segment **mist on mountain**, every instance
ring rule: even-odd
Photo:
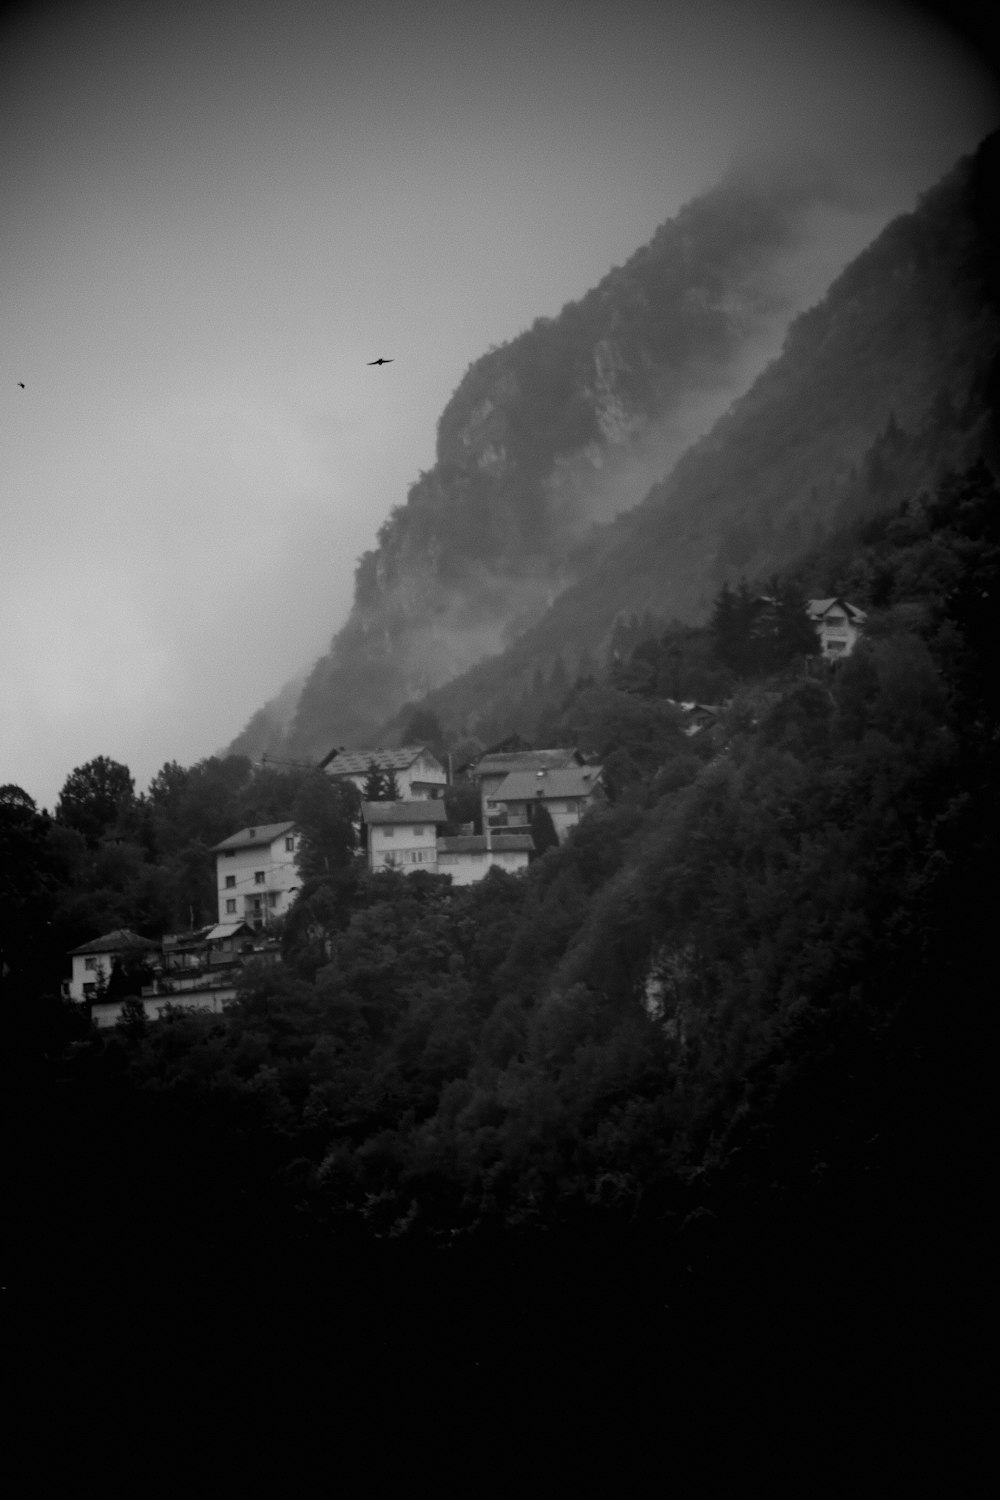
[[[435,465],[420,475],[378,531],[377,546],[359,559],[352,612],[306,681],[293,716],[287,687],[277,716],[271,707],[255,715],[230,747],[241,753],[321,754],[333,741],[363,740],[397,708],[507,647],[537,620],[586,565],[589,530],[635,506],[695,440],[704,434],[778,351],[790,317],[820,296],[833,276],[884,221],[885,207],[841,170],[786,152],[767,161],[759,154],[736,164],[714,189],[689,203],[639,250],[583,297],[483,355],[469,367],[439,418]]]
[[[780,355],[634,509],[591,535],[578,557],[578,576],[506,651],[431,694],[427,704],[457,735],[530,730],[517,715],[539,671],[548,677],[558,660],[571,672],[607,653],[619,621],[647,613],[661,620],[703,621],[720,582],[784,568],[845,519],[871,515],[983,456],[997,461],[997,377],[1000,328],[995,272],[997,237],[989,205],[997,200],[998,137],[992,136],[924,196],[912,212],[898,217],[841,273],[822,301],[793,320]]]

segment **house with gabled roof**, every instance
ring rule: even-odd
[[[408,874],[422,869],[430,873],[437,872],[437,828],[447,821],[447,813],[442,799],[410,799],[397,801],[366,801],[362,803],[362,818],[367,834],[368,868],[373,871],[396,868]]]
[[[572,765],[513,772],[507,775],[485,801],[486,820],[496,830],[529,827],[534,808],[543,804],[550,814],[558,839],[562,842],[570,830],[577,825],[588,809],[605,798],[602,780],[602,767],[594,765]]]
[[[865,612],[848,601],[839,597],[807,600],[808,613],[819,634],[822,655],[830,660],[850,655],[860,638],[867,616]]]
[[[561,748],[523,749],[501,752],[486,752],[470,770],[470,777],[477,782],[483,799],[488,799],[507,776],[516,773],[559,769],[571,766],[582,766],[586,759],[576,747]]]
[[[683,731],[689,738],[714,725],[725,708],[722,704],[706,704],[695,701],[679,701],[672,699],[664,700],[684,716]]]
[[[285,914],[290,907],[300,884],[295,862],[299,844],[299,835],[292,820],[278,823],[246,827],[217,844],[212,850],[216,859],[218,918],[220,925],[244,922],[257,931],[267,927],[273,919]]]
[[[331,778],[350,780],[362,793],[371,767],[394,776],[401,800],[427,800],[443,797],[448,781],[447,772],[435,755],[425,745],[411,745],[392,749],[377,748],[353,750],[338,749],[332,751],[320,761],[320,766]]]
[[[159,944],[149,939],[144,938],[129,929],[116,929],[71,950],[72,973],[64,992],[68,998],[78,1002],[95,1000],[109,977],[116,961],[149,960],[159,953]]]

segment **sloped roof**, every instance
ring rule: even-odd
[[[365,775],[372,765],[383,771],[390,770],[394,771],[408,769],[422,754],[441,769],[440,762],[425,745],[412,745],[391,749],[375,748],[371,749],[331,751],[319,764],[331,776],[348,775]]]
[[[449,853],[454,854],[469,853],[481,854],[487,852],[486,835],[461,835],[444,838],[439,838],[437,842],[438,853]],[[534,847],[533,837],[528,833],[514,834],[492,833],[490,843],[492,850],[498,852],[532,851]]]
[[[207,930],[204,936],[206,941],[215,941],[227,938],[233,938],[245,933],[251,937],[255,936],[254,931],[248,924],[242,921],[218,924]]]
[[[487,775],[507,775],[519,772],[532,772],[539,769],[556,769],[568,767],[582,758],[576,748],[550,748],[544,749],[485,754],[474,767],[473,775],[478,778]]]
[[[409,800],[405,801],[366,801],[361,803],[363,820],[370,825],[387,825],[441,823],[447,821],[447,812],[442,800]]]
[[[866,613],[858,607],[839,597],[820,599],[811,599],[807,601],[808,612],[813,619],[821,619],[833,606],[838,605],[848,614],[849,618],[862,621],[867,618]]]
[[[159,948],[159,944],[149,939],[144,938],[128,929],[117,929],[69,951],[71,956],[77,955],[105,953],[111,954],[133,950],[147,951]]]
[[[508,775],[492,794],[491,801],[530,801],[536,798],[583,797],[589,795],[600,782],[602,769],[599,765],[587,767],[568,767],[532,772],[516,772]]]
[[[204,942],[210,934],[212,923],[199,928],[175,933],[165,933],[160,941],[163,948],[172,950],[189,946],[195,946]]]
[[[260,825],[243,829],[214,846],[211,852],[254,846],[264,846],[294,829],[295,825],[292,821]]]

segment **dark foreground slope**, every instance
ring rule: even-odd
[[[182,1016],[64,1049],[20,1020],[11,1160],[20,1175],[10,1280],[79,1389],[99,1375],[99,1396],[114,1407],[159,1358],[204,1399],[259,1385],[265,1408],[293,1385],[300,1413],[333,1428],[361,1391],[398,1436],[399,1412],[418,1412],[431,1435],[486,1409],[507,1429],[527,1401],[553,1424],[585,1418],[583,1441],[631,1427],[631,1447],[678,1441],[690,1420],[760,1461],[747,1436],[765,1437],[772,1476],[805,1431],[819,1447],[799,1457],[798,1480],[847,1455],[870,1480],[873,1442],[897,1472],[911,1450],[925,1470],[972,1389],[985,1205],[991,918],[996,902],[998,694],[992,666],[993,604],[1000,586],[1000,493],[982,464],[813,557],[815,588],[836,593],[848,568],[869,618],[867,645],[831,673],[801,668],[745,681],[717,738],[698,751],[679,733],[664,739],[658,767],[519,879],[499,875],[465,890],[420,874],[317,886],[282,967],[255,970],[226,1018]]]

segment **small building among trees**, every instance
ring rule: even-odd
[[[116,964],[119,971],[149,962],[153,956],[159,954],[159,944],[128,929],[116,929],[71,950],[72,973],[65,992],[69,999],[79,1002],[96,1000],[105,994]]]
[[[421,744],[389,749],[332,750],[320,763],[320,768],[333,779],[346,779],[353,783],[366,801],[387,800],[429,800],[443,797],[448,778],[445,768],[431,750]],[[373,775],[381,779],[373,783]]]
[[[821,653],[825,658],[834,659],[850,655],[860,638],[867,617],[865,611],[839,597],[821,599],[809,599],[807,603],[809,617],[819,636]]]

